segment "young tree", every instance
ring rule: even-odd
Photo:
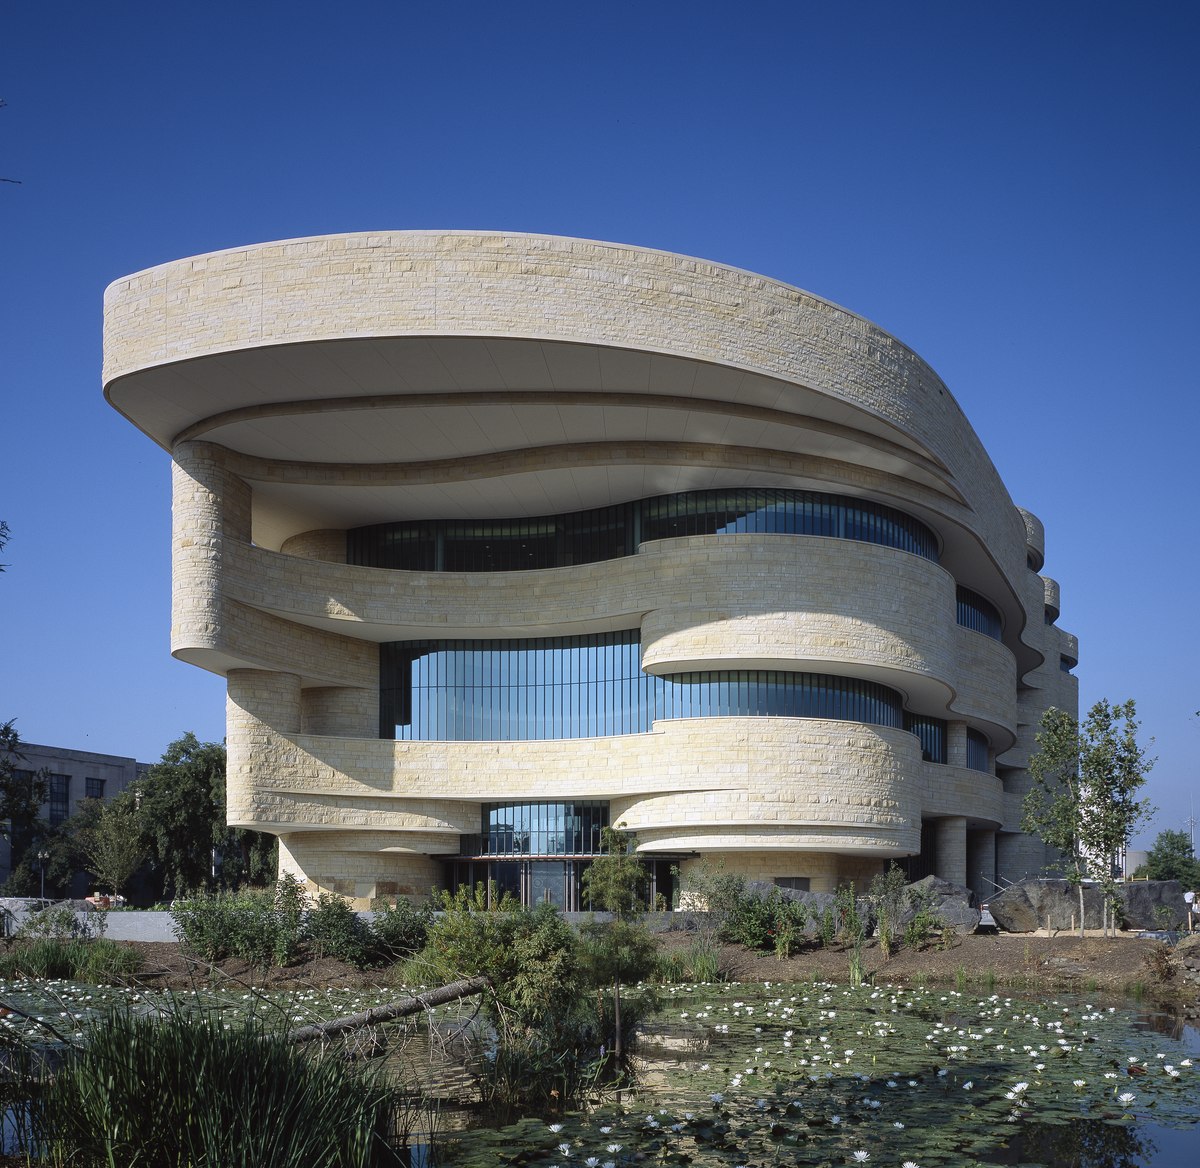
[[[619,1064],[623,1053],[621,1006],[621,986],[623,981],[641,979],[652,969],[655,947],[647,929],[636,919],[645,908],[640,896],[647,874],[637,857],[637,837],[616,828],[606,827],[602,834],[603,855],[592,862],[582,876],[582,883],[593,905],[613,914],[613,919],[606,922],[589,921],[582,929],[584,965],[594,985],[611,984],[613,993],[614,1055]]]
[[[618,918],[640,913],[645,907],[639,895],[646,879],[646,871],[637,856],[637,837],[612,827],[605,827],[602,832],[602,856],[591,863],[582,875],[581,882],[593,906],[612,913]]]
[[[101,805],[90,827],[80,834],[80,842],[88,870],[94,875],[102,888],[108,888],[117,896],[123,895],[133,877],[147,857],[135,803],[131,798],[123,797]]]
[[[1105,897],[1105,930],[1114,922],[1118,905],[1116,857],[1123,853],[1131,836],[1150,821],[1154,810],[1148,800],[1139,794],[1155,761],[1137,742],[1138,723],[1135,702],[1131,699],[1113,707],[1105,700],[1099,701],[1090,709],[1080,735],[1080,771],[1087,797],[1083,820],[1085,849],[1095,858]]]
[[[1132,699],[1116,706],[1103,699],[1092,707],[1083,726],[1062,709],[1047,710],[1036,738],[1039,750],[1029,762],[1035,786],[1025,798],[1022,828],[1037,835],[1061,854],[1065,877],[1078,890],[1080,935],[1084,928],[1083,881],[1096,868],[1109,905],[1115,897],[1112,857],[1152,812],[1147,801],[1137,797],[1154,762],[1137,743],[1136,707]]]

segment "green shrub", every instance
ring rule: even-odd
[[[305,899],[303,888],[295,878],[284,875],[273,891],[246,891],[236,894],[203,895],[176,903],[171,909],[177,937],[206,962],[216,962],[228,956],[238,957],[260,968],[291,963],[300,945]]]
[[[19,939],[53,938],[62,940],[71,938],[85,940],[100,936],[104,932],[107,917],[105,912],[79,913],[65,905],[54,905],[29,914],[14,935]]]
[[[892,862],[886,872],[878,874],[872,879],[869,889],[869,895],[876,912],[880,951],[885,960],[889,958],[899,938],[900,932],[900,920],[908,903],[908,897],[906,892],[907,876],[899,866]]]
[[[50,1153],[50,1162],[84,1165],[142,1165],[175,1168],[201,1164],[258,1168],[374,1168],[403,1162],[388,1140],[395,1104],[394,1092],[377,1074],[335,1058],[320,1058],[249,1021],[228,1028],[217,1017],[171,1015],[155,1018],[116,1014],[95,1025],[86,1046],[73,1052],[32,1106],[36,1142]]]
[[[905,930],[905,942],[909,947],[920,950],[925,948],[934,934],[940,932],[943,926],[943,922],[932,906],[932,896],[927,889],[922,893],[910,890],[910,900],[914,913]]]
[[[777,889],[771,889],[766,896],[743,889],[726,914],[720,935],[725,940],[764,952],[774,951],[780,958],[788,958],[803,941],[809,917],[808,908],[805,903],[786,896]]]
[[[774,948],[773,931],[775,920],[774,895],[767,897],[743,891],[727,915],[721,935],[725,940],[753,949],[768,950]]]
[[[304,936],[318,956],[329,956],[361,968],[369,963],[372,953],[372,939],[370,930],[343,898],[334,894],[322,893],[305,919]]]
[[[837,922],[833,907],[827,905],[820,915],[819,922],[819,935],[823,948],[831,948],[837,936]]]
[[[429,927],[433,919],[433,906],[428,902],[418,909],[401,897],[392,907],[383,906],[377,909],[370,927],[372,949],[375,960],[381,963],[392,963],[406,959],[418,952],[426,945]]]
[[[460,888],[456,894],[443,893],[443,910],[429,928],[427,944],[422,956],[428,977],[448,982],[462,976],[485,974],[494,986],[490,1006],[494,1018],[508,1011],[522,1027],[536,1026],[549,1018],[567,1016],[578,1002],[577,938],[553,905],[542,904],[528,911],[510,897],[488,897],[479,890]]]

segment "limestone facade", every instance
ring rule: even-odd
[[[494,233],[394,232],[284,241],[182,260],[118,280],[105,294],[105,396],[173,456],[173,653],[228,678],[229,823],[278,833],[282,868],[366,907],[375,896],[418,895],[455,877],[455,861],[473,855],[488,806],[593,801],[637,834],[644,856],[686,869],[706,858],[761,879],[807,880],[814,890],[867,879],[892,858],[990,893],[997,882],[1037,873],[1046,859],[1040,842],[1019,832],[1035,728],[1049,706],[1077,710],[1075,638],[1059,629],[1060,585],[1042,575],[1046,537],[1036,516],[1015,506],[950,392],[918,356],[870,322],[795,287],[702,260],[593,241]],[[818,675],[886,686],[910,715],[944,727],[945,759],[931,760],[908,728],[821,716],[745,715],[661,718],[640,733],[514,740],[393,740],[381,722],[381,644],[576,637],[637,629],[643,671],[664,678]],[[934,533],[935,558],[859,537],[730,530],[642,540],[621,556],[566,566],[486,571],[374,567],[351,561],[347,533],[374,525],[434,520],[467,524],[565,515],[662,496],[755,489],[808,492],[894,509]],[[996,633],[986,635],[955,615],[964,589],[995,611]]]

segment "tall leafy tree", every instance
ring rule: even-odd
[[[211,886],[214,849],[224,841],[224,783],[226,756],[223,744],[201,743],[191,731],[169,744],[159,762],[151,766],[134,791],[136,808],[152,864],[162,877],[165,894],[176,896]]]
[[[28,856],[42,826],[39,820],[40,809],[48,794],[45,771],[31,772],[21,765],[24,761],[20,737],[15,728],[15,718],[0,724],[0,830],[9,844],[10,875],[5,888],[13,895],[31,895],[35,889],[34,878]],[[11,533],[7,522],[0,520],[0,552],[6,545]],[[0,563],[0,573],[7,565]]]
[[[1107,906],[1116,898],[1112,858],[1153,811],[1139,793],[1154,762],[1137,743],[1138,724],[1134,700],[1114,705],[1103,699],[1091,708],[1082,726],[1067,712],[1053,708],[1045,713],[1037,737],[1038,751],[1029,762],[1034,785],[1024,801],[1022,828],[1037,835],[1060,853],[1062,872],[1079,893],[1079,933],[1084,929],[1084,880],[1090,876],[1104,886]]]
[[[175,896],[221,883],[234,886],[247,878],[261,883],[275,878],[276,842],[269,834],[228,828],[225,819],[226,750],[222,743],[201,743],[191,731],[168,745],[159,763],[152,765],[133,790],[132,798],[147,857],[161,879],[164,895]]]
[[[1200,861],[1194,856],[1191,838],[1187,832],[1180,830],[1163,830],[1158,833],[1148,855],[1146,865],[1138,872],[1153,880],[1178,880],[1187,890],[1200,891]]]
[[[25,761],[14,718],[0,725],[0,829],[10,845],[11,871],[8,890],[15,895],[32,894],[31,876],[18,877],[22,862],[37,838],[40,824],[39,812],[47,796],[47,785],[44,772],[31,772],[21,764]]]

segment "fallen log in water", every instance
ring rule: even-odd
[[[320,1023],[306,1025],[294,1028],[287,1033],[286,1040],[296,1043],[330,1038],[369,1026],[418,1013],[445,1003],[482,993],[491,985],[486,977],[480,976],[462,980],[354,1014]]]

